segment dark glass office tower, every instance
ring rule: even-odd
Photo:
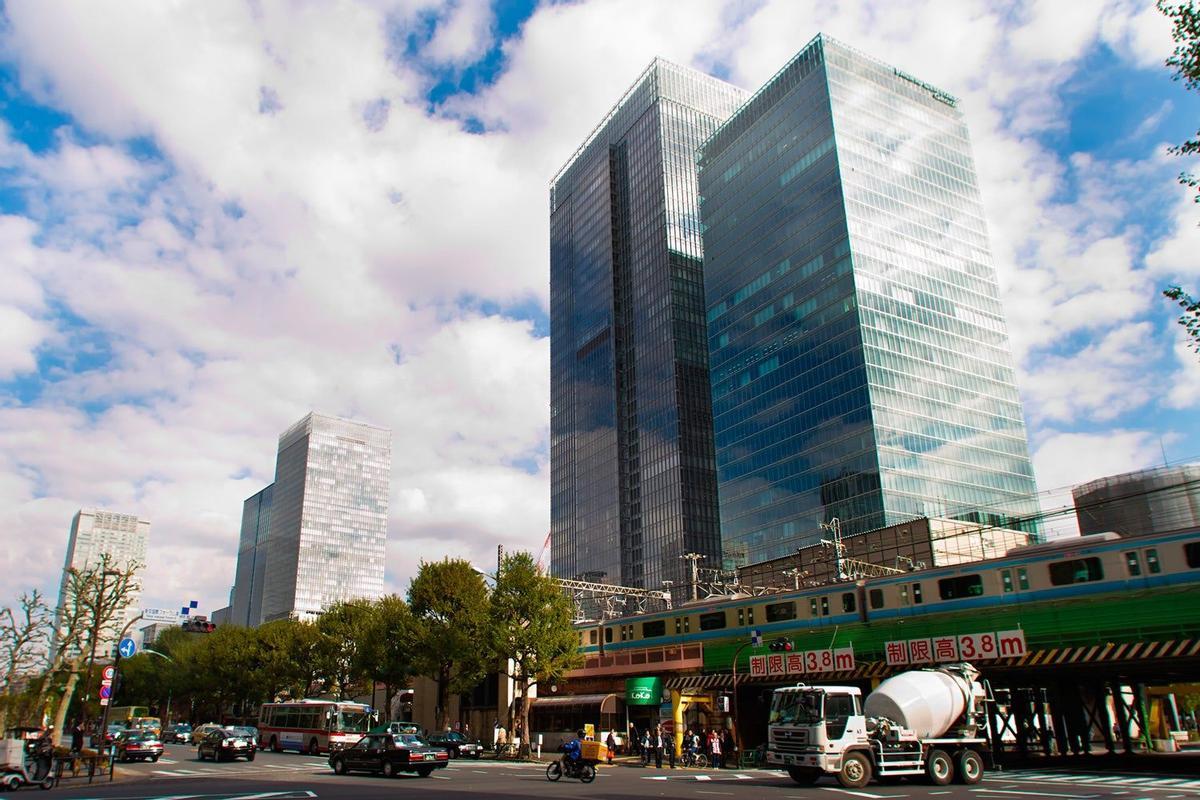
[[[697,148],[746,98],[745,92],[711,77],[655,59],[553,180],[551,190],[551,489],[552,573],[656,590],[667,579],[682,590],[691,567],[679,557],[693,551],[714,565],[720,554],[704,312],[702,254],[694,160]]]
[[[836,517],[847,535],[924,516],[956,518],[1036,531],[1037,502],[1021,407],[967,132],[954,98],[912,76],[819,35],[762,88],[703,145],[698,159],[722,540],[752,561],[781,556],[821,537],[820,524]]]

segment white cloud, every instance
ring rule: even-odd
[[[724,71],[748,89],[763,83],[817,31],[824,31],[960,95],[971,128],[999,272],[1023,373],[1043,486],[1074,481],[1072,453],[1108,450],[1088,463],[1111,472],[1143,463],[1148,432],[1074,433],[1071,428],[1162,403],[1180,408],[1197,375],[1176,351],[1173,382],[1144,378],[1168,374],[1155,288],[1161,276],[1195,276],[1193,206],[1180,198],[1175,231],[1146,249],[1145,233],[1127,221],[1138,206],[1158,201],[1147,187],[1178,168],[1156,151],[1140,161],[1107,162],[1082,154],[1063,159],[1041,142],[1064,124],[1059,89],[1101,40],[1143,67],[1164,57],[1161,20],[1137,2],[1034,3],[1015,11],[978,0],[880,3],[609,2],[542,5],[507,43],[499,79],[477,97],[454,97],[431,116],[425,96],[429,63],[460,68],[487,50],[494,21],[485,2],[377,4],[59,4],[16,0],[7,4],[5,46],[24,88],[78,120],[87,136],[61,131],[51,150],[35,154],[0,129],[0,164],[28,196],[30,218],[0,218],[5,280],[0,295],[0,375],[29,370],[39,349],[62,359],[34,402],[0,404],[0,527],[25,541],[0,582],[0,594],[14,594],[32,580],[53,587],[72,512],[91,503],[142,513],[153,521],[147,601],[162,605],[199,595],[209,607],[222,603],[232,570],[241,501],[271,479],[277,433],[312,408],[391,426],[395,439],[389,583],[401,589],[419,559],[457,553],[489,566],[496,544],[539,550],[548,524],[548,342],[527,323],[463,309],[548,302],[547,183],[653,56]],[[434,37],[411,64],[396,56],[396,37],[434,18]],[[134,135],[152,142],[167,162],[135,156],[125,141]],[[460,119],[482,119],[487,133],[465,133]]]

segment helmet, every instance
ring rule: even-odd
[[[578,733],[578,738],[583,739],[586,737],[586,731],[582,730],[580,730],[576,733]]]

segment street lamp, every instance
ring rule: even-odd
[[[173,690],[173,686],[168,680],[168,694],[166,708],[166,713],[164,723],[164,727],[170,723],[171,710]],[[173,658],[148,646],[143,646],[142,652],[162,658],[174,665],[176,663]]]

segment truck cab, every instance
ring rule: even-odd
[[[802,685],[777,690],[773,695],[769,721],[768,764],[785,769],[794,774],[820,774],[841,772],[843,754],[856,749],[866,749],[869,744],[863,712],[861,690],[852,686],[833,686],[813,687]]]

